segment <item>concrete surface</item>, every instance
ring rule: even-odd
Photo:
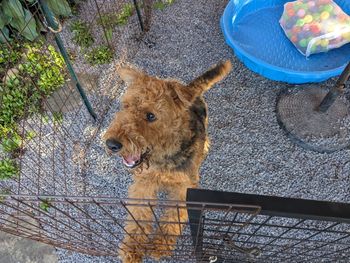
[[[2,232],[0,232],[0,263],[54,263],[58,262],[57,256],[54,248],[48,245],[30,240],[25,238],[22,238]]]

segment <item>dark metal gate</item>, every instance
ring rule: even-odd
[[[316,262],[350,262],[350,204],[265,196],[193,189],[188,192],[187,200],[214,203],[227,204],[229,210],[237,207],[228,204],[242,205],[244,209],[256,207],[255,212],[251,211],[249,220],[242,220],[240,213],[233,213],[231,217],[226,215],[220,218],[213,218],[208,215],[202,214],[198,211],[189,209],[189,217],[193,242],[196,249],[197,262]],[[216,223],[216,228],[210,225]]]
[[[350,254],[350,205],[348,204],[255,195],[232,193],[195,189],[189,189],[186,202],[143,200],[124,200],[108,197],[31,196],[12,195],[4,197],[0,205],[0,230],[82,253],[99,256],[113,256],[117,257],[125,236],[135,237],[135,234],[128,233],[124,227],[127,220],[137,224],[152,224],[155,229],[163,224],[171,224],[183,230],[177,238],[177,244],[174,252],[170,248],[166,262],[311,262],[349,262]],[[151,221],[143,220],[127,219],[131,205],[150,209],[154,215]],[[162,218],[162,210],[171,209],[178,212],[188,210],[189,220],[181,220],[167,221]],[[148,247],[149,242],[142,244],[145,255],[151,254],[153,248]],[[159,233],[147,235],[150,239],[167,233]]]

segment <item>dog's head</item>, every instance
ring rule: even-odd
[[[183,138],[191,138],[193,132],[190,128],[190,115],[189,110],[197,98],[202,96],[212,85],[224,78],[231,68],[231,63],[227,61],[216,66],[186,85],[174,80],[164,80],[153,77],[139,71],[129,68],[122,68],[119,72],[120,77],[125,81],[128,87],[121,99],[121,109],[115,116],[104,136],[107,152],[119,154],[122,158],[124,165],[130,168],[134,168],[146,162],[151,166],[154,164],[164,162],[166,157],[180,151],[183,143]]]

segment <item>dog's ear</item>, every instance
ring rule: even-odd
[[[124,67],[122,68],[121,68],[117,71],[122,80],[128,85],[132,84],[135,80],[145,75],[141,72],[135,69],[133,69],[128,67]]]
[[[196,98],[204,93],[216,83],[220,81],[231,71],[232,67],[231,61],[226,61],[218,64],[200,76],[195,79],[186,86],[179,86],[175,88],[176,93],[181,101],[186,104],[191,104]]]

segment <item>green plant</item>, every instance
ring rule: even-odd
[[[12,131],[7,134],[6,136],[1,139],[1,147],[4,152],[11,153],[16,152],[21,146],[23,142],[22,138],[17,132],[12,130]]]
[[[121,10],[116,16],[116,24],[119,25],[123,25],[127,24],[129,17],[131,17],[133,13],[134,9],[134,6],[131,4],[124,4],[123,8]]]
[[[65,0],[46,0],[46,2],[51,11],[57,16],[61,16],[66,17],[70,16],[72,13],[72,11],[67,1]],[[30,0],[33,1],[35,0]]]
[[[53,112],[53,121],[55,125],[59,125],[63,123],[63,113],[61,112]]]
[[[34,131],[28,131],[26,135],[26,140],[33,140],[37,135],[38,134]]]
[[[56,87],[61,87],[65,82],[65,76],[62,72],[62,68],[64,68],[64,61],[61,55],[55,51],[55,49],[53,46],[49,45],[46,51],[40,51],[39,47],[33,46],[27,46],[28,50],[27,55],[28,63],[23,64],[24,70],[32,76],[37,78],[37,82],[38,86],[45,96],[51,93],[58,88]]]
[[[165,9],[166,5],[164,2],[160,1],[156,1],[155,3],[154,1],[153,7],[156,9],[162,10]]]
[[[36,133],[32,131],[22,135],[18,134],[18,121],[25,117],[36,113],[40,113],[42,101],[56,90],[64,85],[68,73],[64,70],[64,61],[61,55],[50,45],[45,49],[41,41],[36,43],[26,43],[20,46],[15,46],[13,55],[8,54],[5,45],[0,45],[0,69],[3,68],[5,73],[1,76],[3,81],[0,85],[0,149],[5,153],[12,157],[16,157],[24,140],[29,140],[35,137]],[[9,57],[12,69],[5,71],[7,63]],[[57,116],[58,123],[61,117]]]
[[[0,108],[0,125],[7,127],[12,127],[17,121],[23,117],[25,113],[31,114],[36,112],[40,109],[41,101],[47,96],[60,87],[62,87],[65,82],[66,74],[64,70],[64,61],[61,55],[55,51],[54,47],[49,45],[47,49],[42,49],[43,42],[32,44],[24,43],[21,57],[25,57],[25,59],[18,64],[16,71],[14,69],[15,74],[7,75],[5,77],[5,83],[0,84],[0,99],[1,103]]]
[[[109,47],[105,46],[101,46],[93,49],[85,55],[86,58],[89,63],[93,65],[110,63],[113,57],[113,52]]]
[[[12,45],[12,49],[8,48],[5,48],[5,46],[2,46],[1,50],[0,48],[0,65],[4,65],[6,63],[8,67],[11,67],[18,62],[21,57],[21,53],[19,52],[20,44],[15,42],[13,42]],[[1,13],[0,15],[1,17]]]
[[[19,170],[17,165],[15,161],[7,158],[6,159],[0,160],[0,180],[9,179],[19,175]]]
[[[41,120],[44,124],[48,124],[49,122],[49,116],[44,114],[42,115],[41,116]]]
[[[40,209],[46,212],[48,212],[49,208],[52,206],[50,200],[48,199],[44,199],[40,202],[39,207]]]
[[[153,7],[156,9],[162,10],[166,8],[168,6],[174,3],[175,0],[166,0],[164,1],[160,0],[155,2],[154,1]]]
[[[6,199],[8,195],[10,195],[11,192],[10,189],[6,188],[2,188],[1,190],[0,188],[0,203],[4,202]]]
[[[112,29],[116,26],[126,25],[128,21],[129,17],[133,16],[134,8],[133,4],[124,4],[120,12],[116,13],[108,13],[102,14],[100,18],[98,20],[98,24],[104,27],[108,30]]]
[[[91,46],[94,42],[94,40],[91,32],[88,26],[85,22],[77,20],[77,21],[72,22],[70,26],[70,29],[73,34],[73,41],[77,43],[80,46],[84,48],[87,48]]]
[[[11,31],[15,31],[28,40],[32,41],[36,39],[39,35],[41,25],[38,18],[39,14],[38,12],[35,12],[35,18],[30,10],[26,8],[29,4],[31,7],[31,9],[39,10],[39,5],[37,1],[33,0],[2,0],[0,3],[0,31],[2,31],[2,34],[0,34],[0,43],[4,43],[12,40],[10,33]],[[47,4],[53,13],[57,16],[62,16],[66,17],[71,14],[71,10],[66,0],[46,0]]]

